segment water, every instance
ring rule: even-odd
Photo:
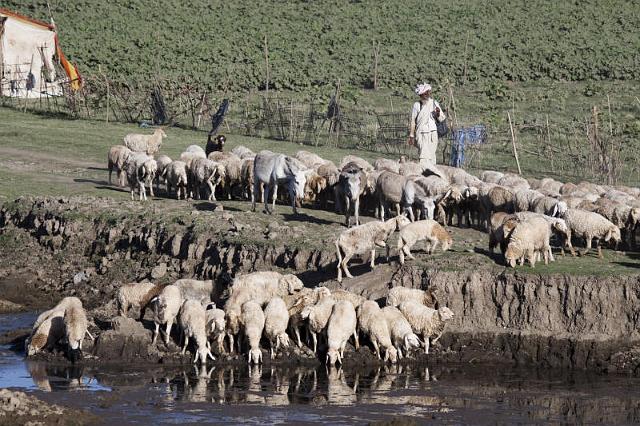
[[[22,356],[3,346],[0,350],[0,386],[25,389],[50,402],[88,410],[112,422],[146,424],[208,423],[223,424],[348,424],[395,419],[411,419],[419,422],[491,424],[542,423],[629,424],[640,422],[640,380],[621,376],[605,376],[579,372],[569,372],[466,365],[442,365],[352,369],[288,367],[273,368],[248,366],[170,367],[160,365],[83,367],[56,366],[48,363],[25,361]],[[36,316],[0,316],[0,332],[30,324]]]

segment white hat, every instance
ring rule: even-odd
[[[418,95],[421,95],[427,92],[432,90],[432,86],[427,83],[420,83],[422,84],[418,84],[415,89],[415,93]]]

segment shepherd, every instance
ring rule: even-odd
[[[438,141],[437,122],[443,122],[446,118],[439,105],[431,96],[432,86],[426,83],[416,85],[415,92],[421,99],[414,103],[411,116],[408,144],[411,146],[417,146],[421,165],[425,167],[431,167],[436,165],[436,153]]]

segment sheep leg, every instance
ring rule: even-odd
[[[272,194],[272,211],[275,211],[275,207],[277,198],[278,190],[278,185],[276,180],[273,185]],[[293,200],[293,203],[295,203],[295,200]]]
[[[172,321],[171,319],[167,321],[165,335],[165,344],[167,344],[169,343],[171,327],[172,327],[173,319]]]
[[[405,249],[404,242],[402,238],[403,237],[399,237],[398,243],[398,247],[399,261],[401,265],[404,265],[405,261]]]
[[[316,333],[310,330],[311,336],[312,336],[313,346],[313,352],[316,353],[317,353],[317,337]]]
[[[155,344],[159,331],[159,323],[155,323],[155,327],[152,339],[152,344]]]
[[[112,182],[112,167],[110,163],[108,168],[109,174],[109,176],[108,181],[111,186]],[[119,174],[118,172],[118,176],[119,178]]]
[[[233,334],[229,333],[227,333],[227,334],[229,341],[229,353],[232,354],[234,353],[234,338]]]
[[[592,246],[592,237],[589,235],[587,235],[585,239],[586,239],[586,248],[583,253],[582,251],[582,256],[585,256],[590,250]]]
[[[251,197],[251,205],[252,203],[251,211],[255,213],[256,203],[255,195],[259,190],[259,182],[256,178],[253,183],[253,189],[250,193]]]
[[[359,197],[357,197],[354,203],[354,211],[356,226],[358,226],[360,225],[359,216]]]
[[[597,241],[598,257],[598,258],[602,259],[603,257],[601,245],[600,246],[599,241]]]
[[[385,207],[384,202],[381,194],[379,204],[379,212],[380,220],[383,221],[384,221],[385,213]]]
[[[152,178],[148,180],[149,191],[151,196],[154,197],[153,184],[153,178]]]
[[[375,269],[375,248],[371,250],[370,255],[370,263],[371,269]]]
[[[356,329],[354,329],[353,334],[353,335],[355,342],[355,349],[358,350],[359,350],[360,346],[358,333]]]
[[[533,269],[535,266],[536,261],[537,257],[537,254],[535,250],[528,250],[527,252],[527,256],[529,259],[530,264]]]
[[[294,327],[294,333],[297,341],[297,345],[300,349],[302,346],[302,344],[300,335],[300,331],[298,327]]]
[[[185,333],[184,335],[184,339],[182,351],[182,355],[184,355],[186,352],[187,347],[189,342],[189,336]]]
[[[372,343],[374,347],[375,353],[378,359],[381,359],[381,356],[378,341],[374,339],[373,341],[372,339]]]
[[[271,214],[270,210],[269,209],[269,205],[268,201],[269,197],[270,185],[266,184],[265,183],[264,192],[264,197],[265,213],[270,214]]]
[[[429,349],[430,345],[429,338],[428,336],[424,336],[424,340],[425,354],[429,354]]]
[[[403,250],[402,250],[408,259],[413,260],[416,258],[411,254],[410,249],[412,248],[412,244],[407,243],[403,248]]]
[[[338,282],[342,282],[342,256],[340,247],[337,240],[336,240],[335,244],[337,256],[337,280]],[[298,339],[299,341],[299,336]]]
[[[414,211],[413,213],[413,209],[411,206],[407,208],[406,211],[408,211],[409,218],[411,222],[414,222],[415,220]]]
[[[215,191],[216,187],[210,180],[206,182],[210,192],[208,199],[210,201],[217,201],[215,197]]]

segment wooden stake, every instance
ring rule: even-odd
[[[608,111],[609,115],[609,120],[610,134],[611,138],[613,136],[612,119],[611,106],[609,94],[607,94]]]
[[[518,170],[518,174],[522,174],[516,147],[516,138],[512,122],[510,113],[508,111],[507,113],[510,127],[512,142],[513,150]]]
[[[467,29],[467,35],[465,45],[463,58],[464,58],[463,79],[463,85],[466,84],[467,78],[467,59],[468,45],[470,33]]]

